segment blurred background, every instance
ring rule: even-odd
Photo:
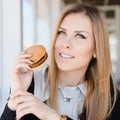
[[[0,116],[2,112],[9,94],[10,87],[9,76],[10,71],[13,65],[13,61],[15,57],[19,52],[32,45],[38,44],[42,44],[46,47],[48,54],[50,50],[51,38],[52,34],[57,18],[61,11],[66,5],[75,3],[79,2],[83,3],[85,2],[93,4],[103,10],[105,14],[107,20],[109,32],[110,41],[110,45],[112,62],[113,70],[116,80],[117,85],[119,86],[120,82],[120,50],[119,48],[120,44],[120,0],[0,0]]]

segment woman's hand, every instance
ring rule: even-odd
[[[40,119],[45,120],[59,120],[59,114],[54,110],[39,100],[32,94],[28,92],[21,90],[19,90],[17,91],[12,94],[11,93],[10,100],[13,100],[14,102],[14,103],[16,110],[16,116],[17,120],[18,120],[22,119],[20,118],[27,114],[31,113],[33,114]]]
[[[11,72],[11,79],[10,77],[11,81],[11,93],[12,93],[17,90],[19,89],[26,90],[28,89],[32,80],[32,73],[33,73],[30,69],[29,64],[33,64],[31,63],[33,62],[25,58],[27,58],[33,56],[30,54],[26,54],[25,50],[24,52],[22,52],[16,57],[15,61],[14,66]],[[27,70],[24,72],[21,71],[23,68]]]

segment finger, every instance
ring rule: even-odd
[[[20,63],[22,64],[19,64],[15,66],[14,65],[14,69],[16,70],[17,73],[21,68],[27,68],[25,69],[31,70],[31,69],[28,64],[24,63]]]
[[[14,101],[15,101],[18,106],[23,103],[29,103],[31,101],[35,101],[34,96],[32,95],[23,95],[25,96],[21,95],[23,96],[19,95],[21,96],[16,97]]]
[[[16,102],[15,104],[14,99],[9,98],[8,103],[8,107],[13,111],[17,110],[16,109]]]
[[[17,64],[24,63],[31,64],[34,62],[28,59],[22,58],[24,59],[21,59],[15,63]]]
[[[15,61],[19,61],[19,59],[28,58],[32,56],[32,54],[31,53],[27,54],[28,53],[22,53],[24,54],[19,54],[15,59]]]
[[[25,52],[27,51],[23,51],[19,53],[15,58],[16,59],[20,56],[27,53]]]
[[[18,56],[26,53],[25,49],[24,51],[21,51],[18,55]],[[16,57],[17,57],[17,56],[16,55]]]
[[[10,97],[11,98],[15,98],[21,96],[34,96],[32,94],[26,91],[21,90],[17,90],[11,94]]]
[[[33,64],[33,62],[27,59],[21,59],[20,61],[18,61],[19,62],[14,65],[14,68],[18,70],[21,69],[21,71],[24,71],[24,70],[27,71],[26,66],[27,66],[28,69],[31,70],[31,67],[29,65]],[[25,65],[25,66],[22,66],[22,68],[21,68],[21,65]],[[23,74],[24,72],[22,72]],[[26,64],[26,65],[25,64]]]
[[[25,108],[20,111],[18,111],[20,112],[16,114],[16,116],[17,120],[20,120],[24,115],[32,113],[32,108],[31,107],[27,107]]]
[[[23,102],[23,103],[17,105],[17,109],[16,109],[16,115],[19,115],[20,112],[29,107],[29,108],[32,108],[33,109],[34,106],[33,106],[33,102],[32,101]],[[33,106],[33,107],[32,106]]]

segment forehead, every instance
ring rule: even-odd
[[[89,17],[82,13],[72,13],[74,14],[70,14],[65,17],[62,22],[60,26],[66,28],[67,29],[78,30],[82,30],[92,32],[92,26],[91,21]]]

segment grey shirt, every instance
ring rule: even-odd
[[[69,86],[61,87],[59,85],[58,92],[58,104],[59,112],[60,114],[64,114],[75,120],[77,120],[78,113],[81,113],[83,108],[84,100],[86,93],[86,85],[87,84],[83,83],[81,84],[80,84],[74,87],[67,87]],[[49,92],[48,90],[46,94],[44,97],[44,92],[45,84],[46,80],[45,79],[46,75],[45,74],[46,69],[48,66],[46,65],[41,68],[41,69],[34,71],[35,88],[34,93],[35,96],[42,101],[44,101],[48,99],[49,97]]]

